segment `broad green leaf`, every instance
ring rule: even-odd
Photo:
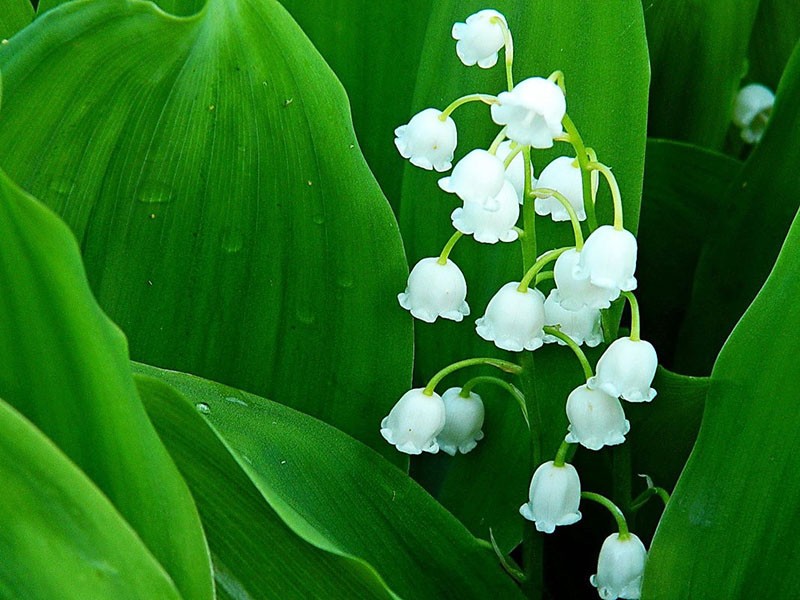
[[[750,156],[739,176],[732,180],[724,195],[730,199],[728,206],[712,224],[700,257],[686,319],[679,336],[676,370],[684,373],[705,374],[709,372],[716,356],[730,332],[764,282],[772,266],[798,207],[800,147],[795,133],[800,127],[800,46],[797,47],[787,68],[778,91],[775,107],[767,131]]]
[[[636,1],[618,2],[613,12],[601,3],[557,0],[538,1],[533,11],[528,3],[508,0],[493,5],[506,16],[515,41],[514,73],[519,81],[529,76],[546,76],[559,69],[565,72],[568,110],[585,140],[616,173],[624,196],[626,226],[635,231],[638,218],[644,156],[648,69],[641,4]],[[486,437],[474,452],[452,460],[438,496],[476,535],[487,539],[491,527],[501,548],[507,551],[520,541],[524,522],[517,510],[525,500],[533,468],[527,427],[513,401],[487,388],[486,395],[491,406],[485,430]],[[467,278],[472,315],[462,323],[417,324],[416,374],[420,383],[442,367],[460,358],[495,354],[494,346],[480,339],[474,331],[474,320],[482,315],[490,297],[506,282],[520,279],[522,271],[519,243],[488,246],[464,237],[451,255]],[[414,102],[415,112],[433,105],[443,109],[452,100],[467,93],[503,91],[505,83],[502,61],[490,71],[462,66],[449,33],[453,23],[486,6],[477,2],[436,2],[429,25]],[[435,183],[440,175],[405,165],[400,219],[411,264],[423,257],[437,255],[453,231],[449,215],[458,204],[455,196],[442,192]],[[540,414],[547,427],[543,431],[545,455],[554,453],[566,430],[564,404],[568,392],[581,383],[581,368],[567,349],[545,348],[535,353],[535,376],[526,381],[531,415]],[[488,106],[471,104],[454,112],[459,134],[458,159],[474,147],[488,147],[499,129],[490,119]],[[571,243],[570,226],[537,220],[537,236],[540,251]],[[572,153],[569,145],[558,144],[554,152],[534,152],[537,172],[557,153]],[[597,203],[602,222],[610,221],[611,201],[603,185]],[[451,378],[453,385],[466,381],[467,374]],[[539,410],[534,410],[532,395],[538,395]],[[402,163],[399,156],[394,159],[398,169]],[[420,478],[435,479],[421,472]]]
[[[156,377],[176,388],[197,406],[213,430],[269,504],[293,531],[318,548],[338,555],[358,557],[372,565],[393,592],[404,598],[522,598],[510,578],[504,573],[488,545],[476,539],[417,484],[370,449],[328,425],[282,405],[222,385],[183,374],[137,365],[137,372]]]
[[[0,52],[7,98],[0,124],[0,162],[13,177],[62,216],[80,240],[90,283],[101,305],[128,335],[134,359],[196,373],[274,398],[330,422],[400,461],[378,435],[379,420],[410,383],[411,318],[391,308],[408,272],[396,223],[355,142],[344,92],[328,67],[280,5],[272,0],[211,0],[199,14],[179,20],[140,0],[78,0],[48,11]]]
[[[800,571],[792,567],[800,556],[800,458],[796,448],[798,422],[797,399],[793,388],[800,379],[800,344],[796,335],[800,328],[800,309],[796,300],[797,283],[800,278],[800,219],[795,219],[777,262],[766,283],[725,344],[712,371],[705,412],[697,443],[654,539],[644,582],[643,598],[792,598],[800,586]]]
[[[650,136],[682,140],[715,149],[721,148],[730,124],[733,102],[741,80],[746,71],[746,54],[759,0],[744,0],[737,2],[725,0],[649,0],[644,2],[648,44],[652,69],[651,99],[648,127]]]
[[[212,554],[219,598],[305,599],[338,596],[350,598],[393,598],[373,569],[365,562],[318,549],[294,533],[271,507],[225,445],[192,404],[172,387],[150,376],[136,376],[136,383],[150,417],[190,487],[200,512]],[[156,370],[143,368],[143,372],[152,374]],[[227,401],[242,401],[231,395]]]
[[[636,293],[641,305],[643,334],[656,347],[661,364],[672,367],[679,328],[684,318],[701,249],[721,211],[726,209],[735,201],[726,194],[729,183],[737,177],[743,167],[741,162],[727,156],[684,143],[665,140],[648,140],[643,198],[639,228],[638,287]]]
[[[0,498],[0,598],[86,600],[114,598],[179,600],[180,596],[169,577],[130,527],[92,482],[46,437],[9,405],[0,400],[0,479],[3,487]]]
[[[296,20],[340,79],[348,93],[356,132],[365,157],[388,199],[396,209],[399,203],[402,172],[396,165],[396,151],[393,141],[393,129],[408,121],[423,41],[431,5],[428,0],[314,0],[281,0],[283,4]]]
[[[192,15],[201,10],[206,3],[206,0],[151,0],[160,8],[164,11],[173,15],[184,16]],[[37,12],[38,17],[50,10],[70,1],[71,0],[41,0],[38,5]]]
[[[34,10],[30,0],[0,0],[0,38],[5,39],[11,38],[15,34],[29,24],[34,19]]]
[[[126,341],[119,329],[103,314],[91,294],[80,260],[78,247],[68,228],[49,210],[21,191],[0,171],[0,281],[4,282],[0,302],[0,396],[28,418],[86,473],[107,496],[163,566],[187,600],[213,598],[213,591],[207,546],[190,493],[150,423],[135,389],[128,360]]]
[[[750,39],[748,55],[749,60],[748,79],[765,85],[775,90],[796,44],[800,41],[800,4],[794,0],[760,0],[757,14]]]

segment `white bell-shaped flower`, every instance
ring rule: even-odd
[[[499,193],[491,201],[497,208],[493,210],[489,209],[486,204],[475,201],[466,200],[463,206],[455,209],[451,215],[453,226],[464,234],[472,235],[477,242],[492,244],[499,242],[514,242],[518,237],[518,233],[514,228],[519,217],[519,203],[513,187],[507,180],[504,185]]]
[[[626,434],[630,431],[630,423],[626,418],[621,404],[618,398],[607,394],[603,390],[590,389],[584,384],[572,391],[567,400],[566,411],[569,422],[568,433],[565,439],[570,443],[578,443],[591,450],[598,450],[605,446],[617,445],[624,443]]]
[[[502,190],[506,181],[503,161],[496,156],[483,149],[475,149],[462,158],[455,166],[451,175],[440,179],[438,183],[440,188],[449,193],[454,193],[466,202],[477,202],[489,210],[497,210],[497,205],[494,199]]]
[[[611,300],[615,300],[619,295],[619,291],[631,291],[637,288],[637,281],[634,275],[636,267],[637,253],[637,240],[629,231],[623,229],[618,230],[608,224],[599,227],[589,235],[580,254],[578,265],[574,269],[575,279],[586,278],[595,286],[608,289],[614,293]]]
[[[484,435],[481,429],[483,425],[485,412],[481,396],[471,391],[468,398],[461,396],[462,387],[455,387],[449,389],[442,394],[446,414],[444,427],[437,437],[437,441],[441,450],[453,456],[458,452],[466,454],[475,448],[479,440],[483,439]]]
[[[556,526],[570,525],[579,521],[582,515],[579,510],[581,489],[580,479],[576,469],[571,464],[565,464],[561,467],[555,466],[554,461],[549,461],[539,466],[534,473],[529,490],[529,502],[520,506],[520,514],[526,519],[534,522],[537,530],[546,533],[553,533]]]
[[[585,307],[597,309],[610,307],[610,301],[618,296],[619,290],[611,290],[593,285],[587,276],[576,276],[576,270],[580,261],[581,255],[577,250],[572,249],[563,253],[558,257],[554,266],[554,279],[559,292],[560,306],[568,310],[579,310]]]
[[[518,152],[514,157],[506,170],[505,176],[515,189],[520,204],[523,204],[524,198],[524,179],[525,175],[524,168],[524,159],[522,153]],[[501,143],[497,149],[497,157],[504,162],[512,151],[511,147],[512,142],[507,140]],[[530,170],[532,187],[537,187],[537,181],[534,175],[533,165]]]
[[[733,120],[734,124],[741,129],[741,136],[744,141],[751,144],[757,143],[762,137],[772,111],[775,100],[775,95],[770,89],[760,84],[753,83],[743,87],[739,92],[734,103]]]
[[[594,347],[600,344],[603,340],[601,324],[601,314],[599,309],[585,306],[576,310],[570,310],[563,307],[560,291],[556,288],[551,291],[544,303],[545,315],[545,325],[558,326],[561,332],[568,336],[579,345],[585,344],[589,347]],[[567,344],[558,337],[547,334],[544,338],[544,343],[557,343],[562,346]]]
[[[442,398],[434,392],[430,395],[425,394],[423,388],[416,388],[405,393],[390,411],[389,415],[382,420],[380,433],[390,444],[395,445],[400,452],[415,455],[425,452],[436,453],[440,450],[436,438],[445,425],[445,408]]]
[[[579,221],[584,221],[586,216],[583,198],[581,171],[576,159],[564,156],[552,160],[542,171],[536,187],[550,189],[560,192],[569,202],[575,211]],[[536,213],[543,216],[551,215],[552,219],[557,222],[570,220],[569,214],[564,206],[555,197],[540,198],[536,197],[535,208]],[[599,185],[599,171],[592,171],[591,176],[592,192],[593,198],[596,193]]]
[[[499,125],[507,125],[506,135],[510,139],[524,145],[529,145],[535,148],[549,148],[553,146],[553,139],[563,134],[561,122],[566,112],[566,101],[562,91],[558,85],[544,78],[535,77],[524,80],[516,85],[512,91],[499,93],[496,104],[491,105],[492,120]]]
[[[430,323],[441,317],[458,322],[471,313],[466,300],[467,286],[463,273],[449,258],[444,265],[440,264],[438,257],[429,257],[421,260],[415,265],[410,274],[405,292],[398,294],[398,301],[403,308],[410,311],[415,318]]]
[[[495,10],[486,9],[471,15],[467,18],[465,23],[454,23],[452,30],[452,37],[457,40],[456,53],[464,65],[469,66],[477,65],[482,68],[492,68],[497,62],[499,50],[504,47],[504,38],[502,24],[506,24],[505,16]]]
[[[476,331],[480,337],[495,344],[499,348],[515,352],[526,350],[535,350],[543,345],[544,307],[544,297],[540,290],[529,288],[523,293],[518,290],[519,282],[511,282],[504,285],[492,298],[488,304],[484,316],[476,320]]]
[[[628,337],[616,339],[606,350],[598,361],[595,376],[589,379],[587,383],[590,388],[601,390],[612,396],[620,397],[630,402],[649,402],[655,397],[657,392],[651,387],[657,368],[658,361],[655,349],[649,342],[642,340],[635,341]]]
[[[416,166],[428,170],[436,169],[439,173],[451,169],[453,156],[457,143],[457,132],[455,122],[448,116],[443,122],[440,118],[442,112],[433,108],[428,108],[413,116],[408,124],[400,126],[395,129],[395,144],[401,155]]]
[[[647,556],[647,552],[642,542],[635,534],[629,533],[627,538],[621,539],[619,533],[613,533],[606,538],[601,547],[599,555],[597,573],[590,577],[590,582],[597,590],[600,597],[604,600],[616,600],[617,598],[629,600],[638,600],[641,595],[641,587]]]

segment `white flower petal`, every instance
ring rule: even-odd
[[[460,321],[471,313],[465,300],[467,291],[465,278],[455,263],[448,259],[444,265],[440,264],[437,257],[429,257],[421,260],[415,265],[410,274],[405,292],[398,294],[398,300],[401,306],[410,311],[415,318],[431,323],[439,317]]]
[[[460,60],[467,66],[472,66],[476,64],[482,68],[490,68],[496,64],[499,50],[504,47],[504,39],[502,27],[498,20],[505,24],[506,20],[502,14],[494,10],[486,9],[467,17],[466,23],[454,23],[452,30],[452,37],[457,40],[456,52]]]
[[[618,532],[608,536],[603,543],[599,554],[597,574],[590,576],[590,583],[597,588],[599,596],[605,600],[615,600],[619,598],[630,600],[638,600],[641,595],[641,585],[647,557],[647,552],[639,537],[632,533],[625,539],[620,539]]]
[[[440,118],[442,112],[433,108],[428,108],[415,115],[407,125],[398,126],[395,130],[395,144],[400,154],[414,165],[428,170],[445,171],[451,169],[453,156],[457,143],[457,134],[455,122],[448,116],[444,122]]]
[[[656,395],[656,390],[650,387],[657,369],[658,360],[656,352],[652,344],[643,340],[635,341],[627,337],[615,340],[606,350],[597,362],[596,375],[587,382],[589,388],[602,390],[608,394],[631,402],[650,402]]]
[[[437,437],[437,441],[441,450],[451,455],[455,455],[459,451],[464,454],[475,448],[478,441],[483,438],[482,428],[484,420],[484,407],[481,397],[477,394],[471,391],[468,398],[461,396],[462,387],[455,387],[449,389],[442,394],[446,414],[444,427]]]
[[[439,447],[435,439],[445,425],[445,408],[441,397],[435,393],[431,395],[426,395],[421,387],[406,392],[394,406],[387,417],[382,420],[380,433],[389,443],[396,446],[399,451],[409,454],[419,454],[423,452],[438,453]]]
[[[560,467],[555,466],[554,461],[548,461],[537,468],[532,478],[529,490],[529,501],[520,507],[520,514],[525,518],[534,522],[537,530],[546,533],[552,533],[556,526],[570,525],[580,520],[581,514],[579,510],[581,487],[578,473],[572,465],[566,464]]]
[[[476,331],[485,340],[494,342],[497,347],[510,351],[535,350],[543,345],[544,307],[544,297],[540,291],[529,288],[524,293],[518,291],[519,282],[511,282],[504,285],[493,297],[487,306],[484,316],[476,320]]]
[[[491,106],[491,114],[494,122],[500,125],[507,125],[506,134],[508,138],[521,144],[539,148],[548,148],[553,146],[553,138],[562,134],[561,122],[566,112],[566,103],[564,95],[558,85],[544,78],[534,77],[520,82],[509,92],[503,92],[498,95],[498,103]]]

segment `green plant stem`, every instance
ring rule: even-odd
[[[560,446],[556,454],[553,462],[555,467],[562,467],[566,464],[568,455],[572,446],[575,446],[575,444],[570,444],[569,442],[563,441]]]
[[[500,26],[503,33],[504,43],[505,65],[507,86],[508,91],[512,90],[514,86],[513,71],[514,50],[513,43],[513,38],[507,25],[503,20],[498,17],[493,17],[492,22],[497,24]]]
[[[522,241],[523,255],[523,268],[527,270],[536,262],[537,243],[536,239],[534,199],[531,196],[532,187],[530,147],[526,147],[522,150],[524,165],[524,184],[523,207],[523,227],[525,234]]]
[[[632,468],[631,461],[630,444],[620,444],[612,447],[612,490],[614,501],[620,509],[625,515],[631,515],[632,484],[631,479]]]
[[[547,188],[537,188],[531,192],[535,197],[542,198],[553,197],[560,202],[568,213],[573,229],[576,250],[580,251],[583,246],[584,240],[581,228],[581,225],[574,208],[567,198],[562,194],[555,190]]]
[[[438,264],[442,265],[446,265],[450,253],[455,245],[458,241],[463,235],[463,233],[457,230],[451,237],[446,244],[441,252],[438,260]]]
[[[499,146],[504,140],[506,136],[505,135],[507,128],[505,125],[497,135],[491,144],[488,150],[489,154],[495,155]]]
[[[621,230],[624,228],[623,223],[623,208],[621,194],[618,183],[610,168],[602,163],[593,161],[588,163],[588,168],[592,170],[596,170],[603,175],[607,182],[611,191],[614,209],[614,229]]]
[[[607,498],[599,494],[591,492],[581,492],[581,496],[582,498],[596,502],[607,508],[614,518],[616,520],[619,532],[619,539],[623,540],[628,539],[630,535],[625,517],[624,515],[617,505]]]
[[[535,282],[535,286],[537,286],[543,281],[550,280],[554,280],[554,271],[543,271],[545,272],[540,272],[536,275]]]
[[[565,114],[562,120],[562,123],[569,137],[569,140],[575,151],[581,170],[582,191],[584,207],[587,217],[587,221],[590,231],[594,231],[598,226],[592,192],[591,177],[591,171],[589,167],[589,160],[584,142],[574,123],[568,114]]]
[[[447,117],[457,108],[467,103],[472,102],[479,101],[489,105],[495,104],[497,103],[497,99],[494,95],[477,93],[475,94],[466,95],[457,99],[445,108],[439,116],[440,121],[446,121]]]
[[[662,487],[653,486],[648,488],[633,500],[631,504],[631,512],[635,513],[640,509],[652,498],[658,496],[666,506],[669,501],[670,497],[669,493]]]
[[[527,407],[524,395],[514,386],[505,380],[492,376],[478,376],[469,380],[462,388],[460,395],[465,398],[468,398],[472,390],[476,385],[491,384],[501,388],[509,394],[518,404],[529,429],[530,423],[528,415]]]
[[[630,339],[633,341],[641,341],[640,332],[640,313],[638,301],[632,292],[621,292],[621,296],[625,297],[629,304],[631,311],[631,326]]]
[[[461,360],[442,369],[432,377],[423,391],[426,395],[432,395],[439,382],[451,373],[464,368],[480,365],[487,365],[495,367],[507,373],[518,374],[521,372],[522,368],[518,365],[514,363],[500,359],[485,357]]]
[[[525,146],[513,142],[508,156],[504,160],[504,168],[507,170],[514,159],[519,154],[524,150]]]
[[[561,331],[558,327],[550,326],[546,326],[543,328],[545,333],[553,336],[565,342],[565,343],[573,352],[579,361],[584,372],[586,380],[590,379],[594,374],[591,366],[585,354],[575,341],[569,336]]]

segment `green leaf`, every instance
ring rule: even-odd
[[[153,377],[136,376],[136,383],[151,419],[190,487],[201,515],[212,554],[219,598],[271,598],[294,599],[320,598],[335,595],[353,598],[394,598],[371,567],[362,560],[330,553],[307,542],[292,531],[271,507],[213,429],[202,417],[194,405],[172,387]],[[161,374],[153,368],[140,368],[144,373]],[[227,401],[241,401],[231,395]]]
[[[30,0],[0,0],[0,38],[5,39],[10,38],[20,30],[27,26],[34,19],[34,10]]]
[[[644,2],[648,42],[652,69],[651,100],[649,115],[649,132],[651,136],[683,140],[715,149],[721,148],[730,124],[733,102],[741,80],[746,71],[746,52],[758,5],[758,0],[743,0],[735,3],[728,0],[656,0]]]
[[[464,527],[409,478],[370,449],[328,425],[282,405],[222,385],[184,374],[137,365],[136,370],[172,385],[198,406],[213,430],[269,504],[293,531],[318,548],[342,556],[355,556],[371,564],[397,596],[408,598],[483,598],[493,595],[504,598],[522,598],[512,581],[502,570],[488,544],[476,540]]]
[[[626,226],[636,231],[641,193],[645,141],[648,69],[641,4],[637,1],[618,2],[613,12],[601,3],[557,0],[540,1],[532,11],[528,2],[508,0],[494,4],[506,17],[515,40],[514,72],[518,80],[531,76],[547,76],[558,68],[565,73],[568,110],[587,143],[598,151],[599,159],[615,168],[623,194]],[[507,551],[520,541],[524,522],[517,510],[525,500],[533,468],[528,430],[513,401],[488,389],[485,393],[489,406],[485,431],[486,437],[474,452],[452,461],[437,497],[477,535],[488,540],[490,527],[501,549]],[[474,319],[481,316],[490,297],[505,283],[522,277],[519,244],[484,245],[467,238],[459,242],[451,256],[467,277],[471,315],[465,323],[417,324],[416,375],[420,383],[446,364],[465,357],[497,354],[493,346],[477,337],[473,327]],[[443,108],[456,97],[477,91],[495,93],[505,88],[502,62],[492,70],[464,67],[455,54],[455,43],[449,35],[453,23],[486,6],[476,1],[460,2],[436,2],[431,18],[414,101],[415,111],[431,106]],[[449,215],[458,204],[454,196],[440,191],[435,182],[440,175],[405,165],[400,219],[411,264],[423,257],[437,255],[453,231]],[[549,425],[543,432],[545,455],[554,453],[566,430],[564,403],[568,393],[581,382],[581,368],[567,349],[544,348],[535,353],[535,383],[542,420]],[[500,128],[491,122],[487,106],[471,104],[454,113],[459,133],[458,159],[475,146],[487,148]],[[540,251],[572,243],[570,226],[536,219]],[[533,152],[538,170],[559,152],[570,153],[572,148],[560,143],[554,152]],[[610,222],[611,200],[603,185],[598,204],[600,221]],[[437,480],[442,460],[425,458],[419,467],[437,472],[418,474],[421,479]],[[529,403],[535,391],[528,384]],[[399,156],[394,159],[398,169],[402,163]],[[460,373],[460,384],[468,377]],[[535,417],[533,405],[528,412]]]
[[[0,596],[6,598],[83,600],[115,598],[153,598],[178,600],[180,596],[169,577],[130,527],[92,482],[46,437],[21,415],[4,402],[0,400],[0,477],[3,487],[0,502]]]
[[[775,90],[796,44],[800,41],[800,4],[793,0],[760,0],[757,14],[750,40],[748,53],[749,61],[748,79],[765,85]]]
[[[296,20],[337,75],[347,91],[353,115],[354,126],[362,149],[371,169],[389,200],[395,208],[399,204],[402,172],[396,165],[397,151],[393,143],[393,132],[396,127],[408,121],[420,57],[431,5],[428,0],[385,0],[379,3],[372,0],[281,0],[283,4]]]
[[[89,289],[73,235],[54,214],[20,190],[0,171],[0,277],[4,291],[0,296],[0,396],[28,418],[88,475],[108,497],[171,576],[186,600],[213,597],[208,551],[195,506],[187,488],[150,423],[134,387],[124,335],[102,314]]]
[[[704,598],[793,597],[800,586],[800,570],[789,568],[800,555],[800,475],[800,458],[796,446],[798,424],[797,401],[794,387],[800,379],[800,343],[796,337],[800,327],[800,310],[796,300],[797,282],[800,277],[800,219],[796,219],[769,279],[726,342],[713,369],[703,421],[695,448],[683,473],[654,539],[644,582],[643,598]]]
[[[684,373],[705,374],[709,372],[716,356],[731,331],[764,282],[774,262],[798,207],[797,191],[800,187],[800,149],[795,133],[800,127],[800,46],[797,47],[781,82],[770,122],[763,138],[750,156],[739,176],[732,180],[724,195],[731,199],[729,206],[712,225],[699,260],[687,316],[679,336],[676,369]]]
[[[129,336],[132,357],[149,363],[196,373],[274,398],[330,422],[400,461],[378,434],[378,422],[410,383],[411,321],[408,315],[391,309],[408,273],[394,216],[356,146],[344,92],[328,67],[280,5],[270,0],[211,0],[199,14],[182,20],[165,14],[149,3],[130,0],[71,1],[43,15],[0,52],[0,64],[6,83],[6,100],[0,126],[0,162],[14,178],[62,216],[80,240],[90,283],[101,305]]]
[[[657,348],[660,363],[668,367],[674,364],[678,332],[685,315],[701,250],[716,219],[736,201],[725,193],[729,184],[741,172],[742,163],[730,157],[684,143],[650,139],[647,145],[643,200],[639,230],[639,251],[637,271],[638,286],[636,293],[640,303],[644,336]]]

